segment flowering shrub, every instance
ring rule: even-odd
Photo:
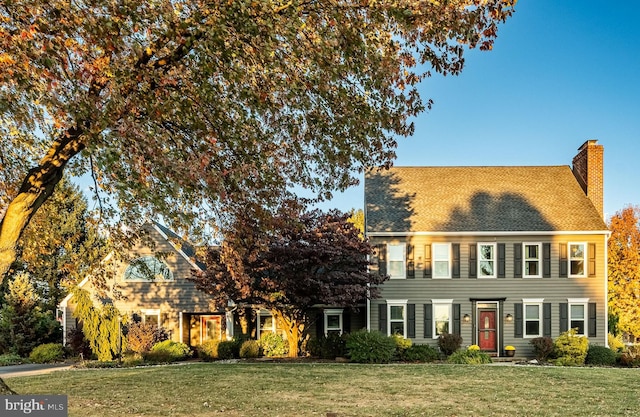
[[[475,345],[470,345],[468,348],[469,351],[480,351],[480,347],[479,346],[474,344]]]

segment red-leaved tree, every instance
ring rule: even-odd
[[[231,300],[241,307],[263,308],[271,311],[279,327],[285,331],[289,346],[289,356],[298,357],[300,341],[304,340],[308,326],[310,309],[319,304],[347,307],[356,305],[368,297],[373,298],[378,296],[377,284],[381,284],[386,278],[367,272],[373,247],[359,236],[360,231],[348,219],[349,215],[334,210],[327,213],[316,210],[296,216],[289,213],[276,216],[272,219],[272,231],[261,234],[250,214],[238,222],[235,232],[225,237],[225,242],[219,247],[208,252],[206,272],[197,273],[192,279],[198,288],[210,294],[220,306],[225,306]]]

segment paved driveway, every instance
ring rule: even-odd
[[[0,377],[4,379],[13,377],[37,375],[49,373],[58,370],[63,370],[71,368],[71,365],[62,363],[57,364],[28,364],[5,366],[0,367]]]

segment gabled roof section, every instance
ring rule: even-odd
[[[192,265],[195,269],[204,270],[206,267],[204,263],[199,260],[196,255],[196,248],[190,243],[183,239],[174,232],[157,222],[153,221],[152,224],[155,229],[170,243],[172,247]]]
[[[569,166],[498,166],[494,167],[470,166],[466,167],[394,167],[387,171],[369,172],[365,175],[365,213],[367,233],[392,232],[511,232],[606,231],[607,227],[591,201],[587,197],[578,183]]]

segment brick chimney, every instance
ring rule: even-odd
[[[604,149],[602,145],[598,145],[596,140],[587,140],[578,150],[578,154],[573,158],[572,169],[574,175],[587,196],[592,202],[600,216],[604,218],[603,206],[604,192],[603,159]]]

